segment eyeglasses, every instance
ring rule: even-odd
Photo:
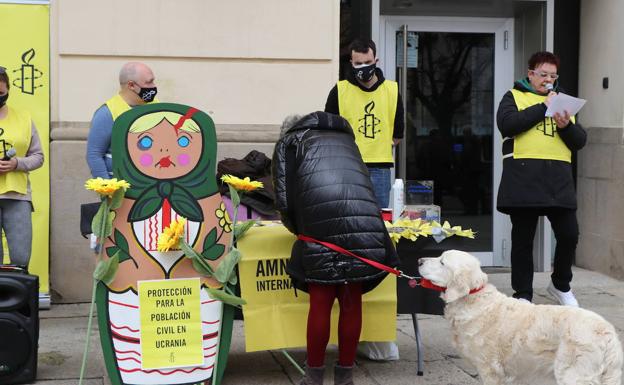
[[[533,73],[538,76],[542,78],[550,77],[551,79],[556,80],[558,79],[559,75],[555,73],[549,73],[541,71],[529,70]]]

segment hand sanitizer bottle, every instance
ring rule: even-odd
[[[391,206],[393,210],[392,213],[393,218],[393,222],[399,219],[404,209],[404,185],[402,179],[396,179],[391,189],[390,194]]]

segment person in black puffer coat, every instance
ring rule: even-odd
[[[272,163],[273,179],[277,209],[285,226],[294,234],[303,235],[339,246],[360,256],[393,267],[399,266],[399,259],[383,222],[366,167],[362,160],[349,123],[340,116],[322,112],[315,112],[298,119],[290,118],[282,128],[282,136],[276,144]],[[296,240],[286,269],[296,286],[310,294],[310,305],[307,329],[307,366],[303,384],[322,383],[325,350],[329,339],[331,307],[337,296],[340,306],[339,337],[339,358],[336,372],[349,379],[344,384],[349,384],[361,327],[361,296],[379,284],[388,273],[350,256],[344,255],[316,243]]]

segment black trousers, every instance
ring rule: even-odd
[[[525,208],[513,210],[510,214],[512,225],[512,237],[511,262],[512,267],[511,278],[514,298],[524,298],[532,301],[533,290],[532,286],[534,269],[533,258],[533,244],[538,218],[545,215],[551,223],[556,241],[553,269],[551,277],[554,286],[559,290],[565,292],[569,291],[572,278],[572,265],[575,255],[579,232],[575,209],[554,208]]]

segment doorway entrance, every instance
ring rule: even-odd
[[[509,266],[509,219],[495,210],[496,195],[502,169],[501,150],[501,138],[495,123],[498,102],[513,83],[513,19],[401,17],[388,16],[382,19],[383,52],[384,72],[388,78],[398,80],[406,111],[406,133],[397,155],[396,176],[408,180],[433,181],[434,204],[441,206],[442,220],[476,231],[476,239],[470,242],[470,251],[478,257],[485,266]]]

